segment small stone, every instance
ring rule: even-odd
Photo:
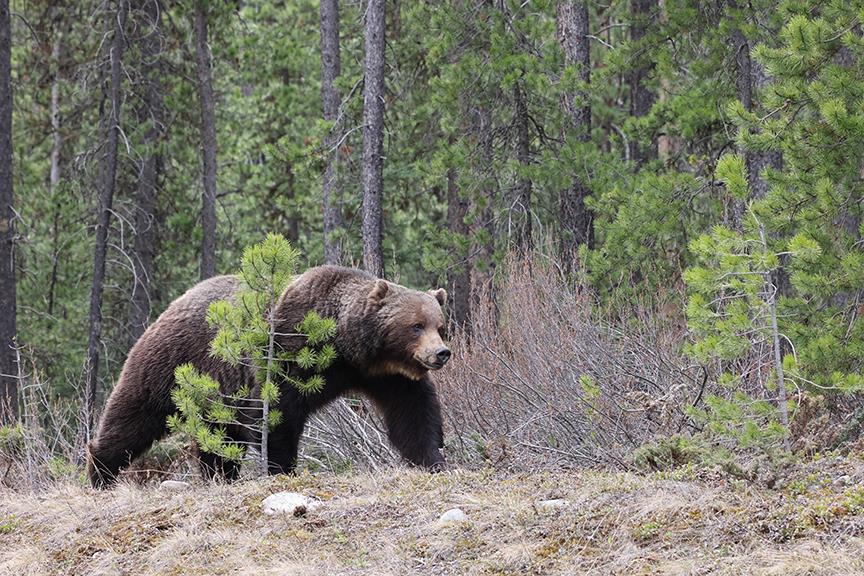
[[[187,482],[174,480],[166,480],[161,482],[159,488],[164,491],[177,492],[185,491],[190,489],[191,485]]]
[[[318,502],[296,492],[280,492],[268,496],[262,503],[262,507],[265,514],[271,515],[285,513],[297,516],[303,516],[312,511],[320,504]]]
[[[467,522],[469,521],[467,515],[459,508],[453,508],[444,512],[439,518],[438,522],[442,525]]]
[[[570,502],[565,499],[548,499],[544,500],[536,501],[536,508],[540,511],[548,511],[565,508],[569,506]]]
[[[834,484],[837,486],[847,486],[851,484],[853,479],[848,475],[843,475],[834,480]]]

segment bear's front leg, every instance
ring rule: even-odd
[[[433,384],[427,376],[415,381],[402,376],[389,376],[374,379],[363,388],[382,411],[391,443],[405,459],[415,465],[424,467],[433,471],[438,471],[444,469],[445,461],[441,451],[443,444],[443,431],[440,402]]]
[[[284,422],[269,433],[268,438],[268,473],[271,475],[292,473],[296,467],[299,444],[305,420],[304,417],[302,421]]]
[[[206,481],[211,481],[218,480],[232,482],[239,478],[239,463],[226,460],[215,454],[204,452],[196,447],[202,478]]]

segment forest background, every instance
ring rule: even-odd
[[[864,3],[837,0],[729,1],[643,0],[600,2],[487,0],[230,2],[137,0],[56,2],[2,0],[0,14],[0,391],[7,401],[2,421],[49,432],[53,453],[74,462],[130,346],[161,310],[200,278],[235,271],[242,251],[269,231],[282,233],[300,250],[309,266],[327,262],[359,266],[413,287],[446,286],[455,359],[439,379],[447,415],[449,452],[462,462],[663,466],[693,458],[747,456],[733,467],[742,474],[775,473],[787,457],[853,446],[864,420],[861,367],[864,360],[862,179],[864,175]],[[349,398],[309,427],[307,463],[373,466],[392,458],[374,416]]]

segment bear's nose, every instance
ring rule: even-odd
[[[436,357],[439,362],[443,365],[451,358],[451,352],[447,347],[439,349],[436,353]]]

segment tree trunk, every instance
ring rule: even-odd
[[[162,7],[159,0],[139,0],[139,9],[145,20],[141,28],[143,34],[140,38],[141,68],[143,83],[143,102],[139,111],[139,122],[149,124],[143,139],[144,154],[135,197],[135,203],[134,282],[129,322],[130,330],[130,346],[135,343],[147,326],[151,305],[151,283],[155,241],[155,205],[159,174],[162,168],[162,158],[160,147],[165,131],[163,102],[161,50],[162,41],[161,18]]]
[[[762,198],[768,193],[768,182],[761,175],[762,170],[769,167],[780,170],[782,163],[782,154],[778,151],[762,152],[748,151],[745,158],[748,174],[748,180],[753,198]],[[758,93],[771,82],[765,70],[759,63],[751,61],[750,68],[753,85],[753,91],[758,97]],[[752,110],[753,104],[751,98],[751,107],[746,110]]]
[[[591,193],[584,178],[574,174],[571,186],[562,192],[560,202],[560,217],[562,229],[562,260],[568,268],[580,244],[593,247],[593,216],[585,204],[585,198]],[[588,36],[588,11],[586,3],[562,0],[557,3],[557,36],[565,57],[565,65],[578,67],[579,79],[587,85],[590,81],[590,46]],[[578,91],[574,93],[565,93],[562,101],[563,111],[570,121],[569,132],[565,137],[571,135],[581,142],[589,142],[591,137],[591,110],[586,91]]]
[[[653,63],[644,63],[641,56],[636,59],[640,61],[631,72],[629,77],[630,95],[630,115],[636,117],[643,117],[649,113],[657,97],[645,84],[645,80],[651,73],[654,67]],[[633,21],[631,27],[631,42],[636,43],[641,41],[645,35],[657,12],[657,0],[631,0],[631,14]],[[657,141],[653,135],[648,143],[642,143],[637,137],[630,141],[629,157],[638,166],[657,157]]]
[[[50,156],[49,191],[53,196],[60,181],[60,158],[62,143],[62,139],[60,131],[60,99],[59,95],[60,81],[60,69],[62,34],[59,30],[55,30],[55,36],[52,48],[52,61],[53,75],[51,89],[50,110],[52,134],[52,146]]]
[[[127,0],[119,0],[117,8],[113,16],[113,37],[110,47],[110,85],[108,114],[104,122],[106,146],[101,172],[101,190],[99,199],[94,256],[94,268],[91,293],[89,318],[90,324],[86,371],[86,384],[84,414],[85,434],[88,443],[91,437],[96,401],[102,330],[102,299],[106,262],[108,232],[114,192],[118,155],[118,147],[120,132],[120,118],[122,71],[122,57],[125,44],[124,30],[128,8]]]
[[[479,161],[474,169],[479,175],[483,183],[479,197],[475,198],[472,210],[476,215],[470,229],[472,241],[469,255],[470,283],[470,293],[473,303],[477,302],[476,297],[483,291],[492,288],[491,278],[494,272],[495,232],[494,211],[497,193],[497,188],[494,176],[493,157],[493,136],[491,112],[488,107],[481,107],[475,115],[476,121],[474,129],[479,145]]]
[[[680,137],[665,131],[657,136],[657,140],[658,158],[665,163],[670,160],[678,151],[681,145]],[[662,107],[668,100],[669,96],[674,90],[672,81],[668,74],[660,74],[659,81],[658,99]],[[660,27],[666,27],[669,23],[669,11],[667,8],[667,0],[658,0],[658,17],[660,21]]]
[[[295,196],[295,190],[293,166],[290,162],[285,162],[285,169],[284,178],[275,182],[268,190],[268,221],[283,233],[286,238],[291,244],[296,246],[299,240],[299,219],[296,214],[296,210],[286,211],[280,204],[280,197],[284,197],[290,207]]]
[[[470,267],[465,259],[466,255],[464,250],[458,249],[456,264],[448,270],[447,279],[449,294],[448,302],[449,316],[452,323],[460,327],[466,326],[470,315]],[[463,239],[467,237],[469,232],[466,220],[468,209],[468,200],[463,198],[458,187],[456,171],[452,168],[447,171],[447,194],[448,198],[447,217],[449,230],[458,240],[461,246]]]
[[[62,141],[60,121],[60,70],[62,33],[58,28],[53,29],[55,36],[53,40],[52,53],[52,77],[50,108],[50,115],[52,131],[52,146],[50,156],[49,181],[49,195],[54,204],[54,211],[52,219],[52,265],[49,279],[47,312],[49,316],[54,315],[55,293],[58,277],[60,241],[59,236],[59,227],[61,204],[57,196],[60,179],[60,164],[62,145]],[[55,17],[55,22],[59,20]]]
[[[215,275],[216,240],[216,181],[217,177],[216,154],[215,101],[212,84],[211,60],[208,42],[207,10],[204,0],[198,0],[195,7],[194,26],[199,98],[201,113],[201,138],[203,165],[203,184],[201,217],[202,233],[200,279],[206,279]]]
[[[341,124],[338,120],[340,95],[335,83],[341,72],[340,49],[339,41],[340,35],[340,25],[338,0],[320,0],[320,16],[321,24],[320,43],[322,66],[322,85],[321,90],[324,119],[332,124],[324,143],[324,147],[327,155],[326,165],[322,187],[323,205],[323,228],[324,259],[326,264],[338,264],[341,260],[341,247],[334,234],[342,227],[342,222],[338,199],[340,195],[338,180],[338,167],[341,154],[338,143]]]
[[[532,248],[532,222],[531,205],[532,183],[528,177],[520,176],[517,181],[510,213],[512,236],[515,240],[516,248],[523,253],[528,253]],[[521,81],[514,85],[514,121],[516,132],[516,158],[519,164],[523,169],[528,167],[530,163],[530,143],[529,120],[526,98]]]
[[[772,272],[765,272],[765,291],[767,295],[770,314],[772,341],[772,348],[778,395],[777,401],[782,425],[785,430],[789,430],[789,420],[786,388],[782,358],[783,353],[777,319],[777,307],[776,296],[780,289],[773,280],[782,274],[779,269]],[[768,246],[764,226],[760,223],[759,232],[763,250],[768,251]],[[791,452],[791,443],[788,435],[784,435],[783,444],[786,452]]]
[[[365,269],[378,277],[383,277],[384,273],[382,240],[383,143],[384,86],[385,43],[385,0],[369,0],[366,13],[365,34],[365,59],[363,148],[363,223],[362,227],[363,239],[363,260]]]
[[[18,376],[19,372],[16,345],[16,285],[14,248],[15,236],[13,197],[13,183],[12,112],[13,108],[11,78],[11,20],[8,0],[0,0],[0,425],[16,421],[18,417]]]
[[[748,41],[739,28],[732,31],[731,42],[735,56],[735,81],[737,97],[747,111],[752,110],[752,86],[750,50]],[[727,199],[728,213],[727,219],[730,227],[739,232],[743,230],[743,224],[746,199],[731,198]],[[749,164],[746,150],[739,150],[745,156],[745,166]],[[748,166],[748,180],[750,175]]]
[[[752,111],[755,106],[753,94],[770,82],[763,69],[758,63],[752,61],[750,44],[740,29],[734,29],[730,40],[735,53],[735,80],[737,96],[746,111]],[[768,184],[761,176],[762,170],[767,167],[779,169],[783,160],[779,152],[757,152],[743,149],[739,151],[744,155],[751,198],[756,199],[764,197],[768,189]],[[745,215],[747,199],[732,199],[729,218],[731,228],[742,231]]]
[[[844,203],[838,218],[839,225],[856,243],[861,240],[861,191],[854,188],[848,191],[850,195]],[[841,46],[832,60],[836,65],[848,69],[854,68],[858,61],[855,53],[846,46]],[[852,27],[851,31],[858,40],[864,33],[863,27],[859,24]],[[864,180],[864,156],[859,161],[859,180]]]
[[[753,151],[746,148],[738,151],[743,154],[748,178],[749,198],[745,199],[731,198],[728,218],[731,229],[743,232],[746,216],[745,211],[750,200],[763,198],[768,192],[768,182],[762,178],[761,173],[766,168],[780,169],[782,162],[782,154],[778,151],[763,152]],[[737,96],[746,111],[750,112],[756,107],[759,90],[765,87],[770,81],[760,63],[752,61],[750,43],[741,30],[737,28],[732,31],[730,41],[735,54],[735,80]],[[779,295],[784,296],[791,293],[791,281],[788,271],[788,256],[784,255],[780,260],[780,264],[772,274],[772,282],[776,287]],[[732,1],[729,6],[738,9],[737,2]]]

